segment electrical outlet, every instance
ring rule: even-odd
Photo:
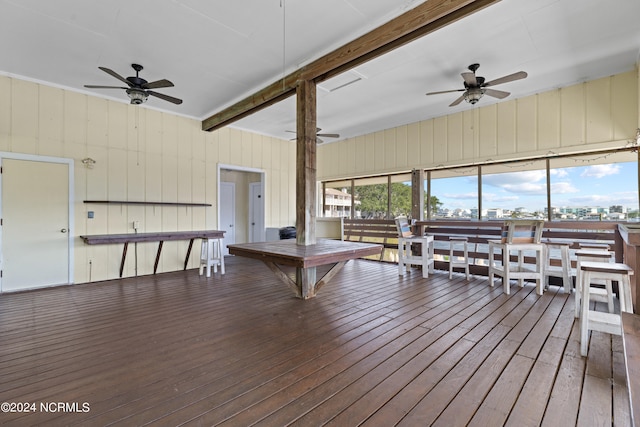
[[[140,221],[133,221],[132,225],[134,230],[136,230],[140,228]]]

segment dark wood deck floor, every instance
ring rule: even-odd
[[[362,260],[352,261],[313,300],[299,301],[261,262],[236,257],[227,259],[227,275],[198,276],[195,270],[20,293],[0,295],[0,402],[36,403],[34,413],[0,413],[0,423],[19,425],[153,425],[304,426],[414,426],[511,425],[515,426],[630,425],[621,338],[593,332],[588,359],[579,356],[579,323],[573,319],[573,300],[554,286],[542,296],[535,295],[534,286],[513,287],[511,296],[504,295],[500,286],[488,287],[487,277],[475,277],[468,283],[461,274],[450,281],[447,274],[437,272],[424,280],[416,269],[401,279],[395,265]],[[52,412],[44,411],[40,403],[68,403],[67,408],[48,405]]]

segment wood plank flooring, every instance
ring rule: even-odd
[[[487,277],[475,276],[467,282],[461,273],[449,281],[447,272],[436,272],[424,280],[417,269],[400,278],[395,265],[363,260],[350,261],[313,300],[298,300],[261,262],[229,256],[225,275],[198,276],[197,270],[0,295],[0,402],[36,404],[31,412],[0,412],[0,423],[8,425],[66,425],[321,426],[464,426],[560,426],[631,425],[621,337],[592,332],[588,359],[579,354],[579,322],[573,318],[573,299],[555,286],[539,297],[531,283],[522,288],[514,284],[511,295],[503,295],[501,286],[489,287]]]

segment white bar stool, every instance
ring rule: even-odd
[[[618,335],[622,335],[621,313],[608,313],[590,310],[589,305],[592,294],[590,290],[590,283],[595,279],[605,279],[605,290],[612,295],[612,281],[616,279],[619,283],[620,312],[633,312],[629,277],[634,271],[624,263],[617,263],[582,261],[580,266],[582,302],[581,313],[581,356],[587,356],[589,331],[598,331]]]
[[[590,250],[580,250],[576,251],[577,266],[576,273],[575,312],[574,314],[575,318],[579,318],[581,313],[582,285],[582,277],[581,266],[582,262],[588,262],[611,263],[613,260],[613,253],[607,250],[596,249]],[[610,313],[614,312],[613,294],[608,293],[606,288],[589,286],[590,299],[594,301],[606,302]],[[595,284],[605,285],[611,280],[597,280]],[[589,283],[594,285],[594,281]]]
[[[493,288],[495,275],[502,276],[504,294],[510,295],[510,279],[517,279],[520,287],[524,287],[524,280],[536,280],[536,293],[542,296],[544,285],[544,266],[543,257],[545,249],[541,241],[544,221],[538,220],[506,220],[501,240],[488,240],[489,247],[488,258],[488,269],[489,283]],[[524,264],[524,251],[535,253],[535,266],[531,269]],[[495,254],[498,250],[502,252],[502,260],[500,264],[495,261]],[[510,261],[512,252],[517,253],[517,264],[513,266]]]
[[[412,234],[406,217],[400,216],[395,219],[398,232],[398,270],[400,276],[404,276],[405,270],[409,271],[411,264],[422,265],[422,272],[423,278],[428,278],[429,272],[432,272],[434,267],[434,240],[433,236],[416,236]],[[420,255],[413,255],[412,248],[412,244],[421,245],[421,250]]]
[[[209,239],[202,239],[199,271],[199,275],[203,275],[203,268],[206,268],[206,277],[211,277],[211,268],[213,265],[214,273],[217,273],[217,267],[220,266],[221,274],[225,274],[224,258],[222,248],[222,239],[218,238],[213,238]]]
[[[572,283],[573,271],[571,264],[569,249],[571,243],[567,242],[551,241],[543,241],[545,248],[545,263],[544,267],[545,285],[545,289],[548,289],[549,285],[549,277],[555,277],[562,278],[564,292],[570,293],[573,287]],[[551,265],[551,250],[555,250],[559,251],[560,257],[560,267]]]
[[[450,243],[449,256],[449,279],[452,279],[453,268],[464,268],[466,277],[466,280],[469,280],[469,269],[468,246],[468,238],[466,237],[450,236],[449,239]],[[456,246],[462,246],[462,256],[454,254]]]

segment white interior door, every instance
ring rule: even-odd
[[[249,200],[249,234],[250,242],[260,242],[265,241],[264,210],[264,198],[262,194],[262,184],[259,182],[254,182],[249,184],[249,191],[250,195]]]
[[[219,200],[220,218],[219,222],[221,230],[225,231],[224,240],[224,247],[223,249],[224,255],[229,255],[227,247],[228,244],[232,244],[236,242],[235,231],[236,194],[235,183],[229,182],[220,182],[220,191]]]
[[[41,161],[22,160],[3,158],[2,164],[2,278],[0,283],[2,292],[21,290],[69,283],[69,165],[62,163],[52,163]]]

